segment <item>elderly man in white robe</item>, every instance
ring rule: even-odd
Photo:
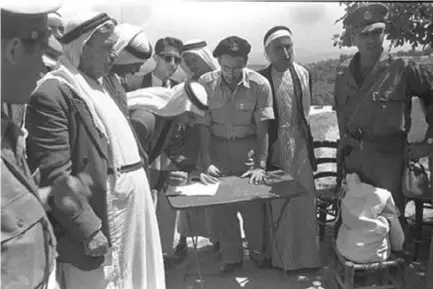
[[[33,168],[40,167],[42,184],[55,183],[62,175],[87,173],[93,181],[88,196],[84,196],[80,203],[72,203],[67,211],[52,205],[51,217],[58,242],[58,280],[62,288],[85,289],[165,289],[165,278],[158,227],[146,172],[147,156],[140,150],[128,121],[102,83],[102,77],[109,73],[113,56],[112,49],[115,42],[113,35],[115,25],[113,20],[104,13],[89,11],[79,11],[67,21],[62,41],[64,52],[59,68],[45,75],[31,98],[27,122],[31,138],[29,148],[29,161]]]

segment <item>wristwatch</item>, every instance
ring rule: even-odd
[[[425,142],[429,145],[433,144],[433,138],[427,138]]]

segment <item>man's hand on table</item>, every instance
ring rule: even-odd
[[[250,177],[250,181],[249,182],[254,184],[257,185],[263,184],[266,178],[266,174],[265,170],[260,168],[256,168],[248,171],[241,176],[241,178]]]
[[[217,182],[218,182],[218,178],[212,176],[208,174],[195,170],[189,174],[185,172],[181,171],[172,171],[169,173],[168,182],[169,185],[176,186],[184,185],[190,180],[195,179],[199,180],[204,184],[213,184]]]
[[[219,169],[215,166],[212,163],[211,166],[210,164],[206,170],[206,174],[213,177],[217,178],[221,177],[221,173]]]

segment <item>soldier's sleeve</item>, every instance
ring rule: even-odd
[[[433,73],[427,69],[424,65],[409,61],[406,66],[405,72],[407,88],[410,95],[418,96],[421,100],[426,109],[426,122],[430,125],[426,133],[426,138],[433,138]]]
[[[339,128],[339,133],[340,139],[342,139],[345,132],[344,131],[345,125],[343,116],[341,115],[341,111],[339,110],[339,106],[338,102],[340,95],[338,94],[342,92],[340,90],[338,87],[339,83],[338,85],[337,79],[341,74],[342,73],[337,71],[335,83],[334,90],[334,103],[332,109],[336,112],[338,128]]]
[[[262,122],[262,121],[274,119],[273,101],[272,94],[272,90],[269,82],[267,79],[263,79],[264,81],[259,85],[257,93],[257,100],[256,107],[254,113],[254,118],[256,123]]]
[[[33,94],[28,108],[28,112],[26,120],[26,127],[29,131],[28,152],[29,163],[35,168],[39,166],[41,173],[41,186],[51,186],[66,174],[70,174],[72,169],[71,152],[71,146],[70,139],[68,118],[67,113],[68,109],[61,91],[56,85],[53,85],[43,92],[38,91]],[[75,203],[63,209],[55,206],[51,208],[50,214],[75,238],[80,241],[85,240],[101,227],[101,221],[95,213],[85,198],[78,197]],[[66,203],[70,198],[65,192],[59,191],[56,196],[58,200],[64,198]]]

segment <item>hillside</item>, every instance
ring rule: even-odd
[[[306,68],[311,72],[313,81],[313,95],[312,104],[317,105],[333,105],[333,98],[336,69],[341,61],[338,59],[333,59],[309,64],[306,65]],[[426,57],[407,57],[416,62],[425,65],[433,74],[433,57],[430,56],[430,58]]]

